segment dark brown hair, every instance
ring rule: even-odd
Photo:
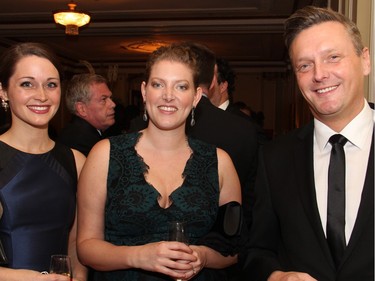
[[[12,46],[3,52],[0,58],[0,82],[4,90],[7,90],[9,85],[9,80],[15,72],[16,64],[23,58],[29,56],[35,56],[47,59],[53,64],[58,71],[61,80],[63,74],[62,67],[58,58],[55,53],[51,51],[49,47],[43,44],[37,43],[27,42],[25,43],[19,43]]]

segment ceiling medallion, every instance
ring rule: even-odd
[[[142,40],[140,41],[135,41],[127,43],[121,45],[122,48],[128,51],[138,52],[145,53],[151,53],[160,47],[169,45],[171,43],[163,42],[165,41],[149,40]]]
[[[77,4],[74,3],[74,1],[70,1],[72,2],[68,3],[69,10],[62,10],[53,12],[55,23],[62,25],[66,27],[65,32],[68,35],[78,35],[78,28],[87,24],[90,22],[90,15],[84,12],[75,10]]]

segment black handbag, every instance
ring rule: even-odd
[[[219,252],[224,256],[234,255],[240,253],[243,249],[245,245],[247,238],[247,229],[244,223],[242,206],[237,202],[232,201],[219,207],[219,209],[215,224],[214,225],[210,232],[200,239],[199,244],[207,246]]]

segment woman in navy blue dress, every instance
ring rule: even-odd
[[[4,109],[11,111],[12,121],[11,127],[0,137],[0,236],[8,262],[0,267],[0,280],[44,281],[71,280],[67,276],[52,274],[45,275],[40,272],[49,270],[50,257],[54,254],[69,254],[72,260],[74,280],[86,281],[86,269],[78,262],[75,245],[76,235],[76,199],[77,179],[86,157],[81,154],[55,142],[49,137],[48,130],[49,122],[58,110],[61,98],[60,69],[58,61],[54,55],[43,45],[32,43],[21,43],[10,48],[4,52],[0,60],[0,92],[1,104]]]

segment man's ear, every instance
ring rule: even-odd
[[[81,102],[76,102],[75,107],[76,112],[79,117],[85,117],[87,116],[86,105],[85,103]]]
[[[200,87],[198,87],[195,94],[193,102],[193,106],[196,107],[200,100],[202,96],[202,88]]]
[[[216,75],[214,75],[208,90],[210,91],[211,90],[214,88],[215,84],[217,81]]]
[[[222,82],[219,84],[220,89],[220,93],[221,93],[225,92],[228,88],[228,82],[226,81]]]

